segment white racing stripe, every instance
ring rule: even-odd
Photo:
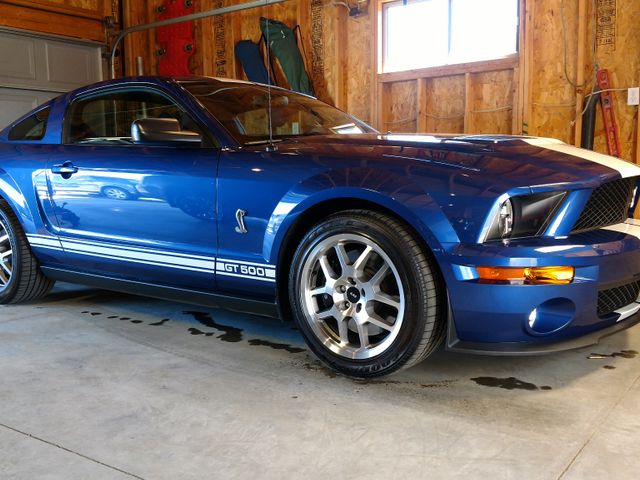
[[[128,258],[146,261],[151,263],[166,264],[170,266],[189,267],[193,267],[202,270],[209,270],[213,272],[215,269],[214,259],[206,261],[183,257],[179,257],[170,252],[160,251],[153,253],[141,252],[115,247],[111,247],[96,244],[92,245],[71,241],[63,240],[62,245],[65,250],[73,251],[77,253],[103,255],[120,257],[126,260]]]
[[[635,219],[628,219],[626,222],[618,224],[605,227],[602,229],[623,233],[634,236],[640,239],[640,221]]]
[[[163,263],[151,261],[147,261],[143,259],[127,256],[118,255],[98,254],[81,250],[76,250],[65,247],[65,252],[88,256],[108,259],[141,264],[149,265],[166,268],[172,268],[189,271],[214,274],[215,270],[171,263]]]
[[[34,235],[28,234],[27,237],[29,242],[32,246],[62,248],[60,241],[56,237],[39,235]]]
[[[198,255],[192,255],[175,252],[168,252],[151,248],[134,246],[123,244],[113,244],[97,241],[90,241],[78,239],[72,239],[73,243],[91,246],[104,246],[109,247],[115,245],[119,250],[149,253],[159,253],[168,254],[174,256],[200,260],[211,261],[213,257]],[[66,242],[70,240],[65,240]]]
[[[569,145],[557,139],[538,137],[536,138],[526,138],[522,140],[531,145],[540,147],[581,158],[610,168],[619,172],[622,178],[626,178],[636,176],[640,176],[640,168],[634,164],[611,156]]]
[[[93,242],[85,240],[73,240],[65,239],[61,241],[56,237],[52,236],[29,234],[27,237],[31,246],[36,248],[61,251],[81,255],[126,262],[197,272],[214,274],[260,281],[275,282],[275,266],[269,264],[228,259],[218,259],[211,257],[135,247],[126,245],[108,244],[104,242]]]

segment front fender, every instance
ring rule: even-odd
[[[322,173],[308,178],[295,186],[284,195],[274,210],[268,222],[263,245],[264,258],[276,264],[283,243],[288,233],[298,220],[308,211],[321,204],[329,201],[344,200],[345,209],[349,207],[349,202],[355,199],[370,202],[390,211],[406,222],[421,235],[431,250],[436,254],[442,251],[444,243],[459,243],[459,239],[451,224],[432,197],[418,185],[405,177],[391,172],[364,168],[347,168]]]

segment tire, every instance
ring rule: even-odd
[[[387,215],[365,210],[351,210],[332,215],[314,227],[305,235],[295,253],[289,276],[289,298],[296,323],[312,352],[331,368],[350,377],[368,378],[386,375],[414,365],[423,360],[439,346],[444,336],[445,288],[433,259],[423,248],[414,234],[406,225]]]
[[[35,258],[32,253],[25,235],[17,218],[9,206],[4,200],[0,199],[0,304],[6,304],[24,302],[34,300],[45,296],[53,286],[55,282],[47,278],[43,275]]]

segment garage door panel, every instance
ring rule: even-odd
[[[88,50],[87,47],[66,44],[59,42],[45,41],[44,44],[47,58],[46,65],[46,75],[47,81],[54,85],[64,88],[71,86],[75,88],[81,86],[97,81],[101,79],[99,57],[95,49]]]
[[[58,95],[57,93],[18,90],[7,88],[0,88],[0,104],[2,107],[0,110],[0,130],[12,122],[39,105]]]
[[[36,80],[36,44],[37,40],[33,38],[23,37],[12,35],[0,34],[0,82],[4,82],[20,80]]]
[[[67,91],[102,79],[102,72],[101,45],[37,37],[31,34],[20,34],[0,30],[0,87],[12,87],[25,89]]]
[[[98,44],[40,36],[29,32],[18,32],[14,30],[4,30],[0,26],[0,129],[49,99],[67,91],[102,80],[102,47]]]

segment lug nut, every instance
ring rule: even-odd
[[[345,302],[345,308],[347,309],[351,307],[351,304],[349,302]]]
[[[339,292],[342,293],[344,293],[346,291],[346,287],[342,285],[339,288]]]

